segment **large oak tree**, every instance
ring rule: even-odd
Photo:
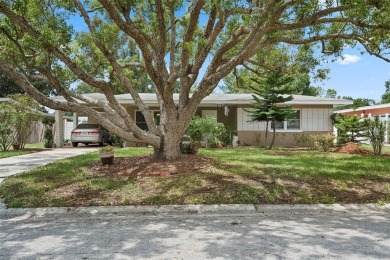
[[[83,113],[96,120],[122,138],[145,142],[153,146],[158,157],[170,160],[180,157],[179,143],[201,100],[214,91],[219,81],[258,52],[272,46],[300,45],[319,46],[323,53],[338,53],[346,45],[361,45],[369,53],[389,61],[386,51],[389,49],[390,13],[390,1],[360,0],[185,0],[88,0],[0,0],[0,69],[10,77],[30,95],[44,105],[56,109]],[[134,86],[135,71],[141,69],[147,74],[158,99],[161,112],[160,126],[155,124],[152,113],[140,97]],[[115,98],[113,90],[119,84],[125,88],[145,118],[149,131],[143,131]],[[81,81],[105,94],[109,103],[90,99],[69,89],[69,83]],[[55,88],[56,92],[64,97],[66,102],[54,101],[41,94],[31,83],[35,79],[45,80]],[[78,103],[76,99],[101,107],[104,112],[99,112]],[[75,17],[81,17],[85,23],[79,28],[73,27],[70,23]],[[176,105],[173,98],[173,91],[179,91],[179,100]],[[31,75],[32,70],[38,72]]]

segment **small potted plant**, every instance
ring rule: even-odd
[[[103,165],[112,165],[114,161],[114,147],[113,147],[109,145],[104,147],[103,147],[99,149],[99,154],[101,161]]]

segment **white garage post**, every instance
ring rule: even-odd
[[[389,144],[389,134],[390,134],[389,132],[390,128],[389,130],[390,126],[389,128],[390,120],[390,118],[388,113],[386,113],[385,118],[385,143],[388,144]]]
[[[64,127],[63,112],[58,110],[56,110],[55,113],[55,130],[54,141],[55,147],[63,147],[64,145]]]
[[[78,113],[73,113],[73,128],[76,128],[78,124]]]

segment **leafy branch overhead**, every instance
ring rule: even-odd
[[[245,64],[257,53],[262,52],[267,57],[266,49],[275,46],[282,47],[300,45],[310,49],[318,47],[325,56],[331,53],[340,54],[344,46],[361,45],[368,53],[390,62],[389,48],[390,44],[390,1],[339,0],[288,0],[246,1],[242,0],[222,1],[200,0],[184,1],[168,0],[145,1],[135,0],[114,1],[104,0],[80,1],[0,0],[0,69],[26,92],[42,104],[55,109],[82,113],[94,119],[123,139],[145,142],[153,146],[158,156],[168,159],[180,157],[180,140],[202,99],[213,92],[219,82],[238,66]],[[149,130],[145,131],[138,127],[132,116],[114,96],[117,92],[130,94],[138,110],[142,112]],[[152,91],[156,93],[161,114],[160,124],[156,125],[151,110],[140,97],[139,91]],[[105,95],[108,102],[92,99],[72,90],[69,86],[76,83],[81,84]],[[37,78],[46,82],[65,100],[51,99],[42,94],[32,83]],[[173,92],[179,92],[179,99],[176,104],[173,98]],[[81,18],[82,22],[77,25],[71,23]],[[80,105],[80,100],[89,106]]]

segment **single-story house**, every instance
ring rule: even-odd
[[[333,113],[333,107],[351,104],[353,102],[349,100],[297,95],[293,95],[293,100],[280,105],[282,106],[286,104],[291,105],[296,112],[294,116],[276,124],[277,137],[275,141],[275,146],[293,146],[297,145],[296,136],[303,133],[309,134],[326,133],[334,131],[330,117]],[[266,126],[265,122],[250,122],[249,112],[251,103],[253,103],[253,98],[251,94],[212,94],[203,99],[196,113],[199,116],[214,115],[218,121],[224,124],[226,128],[234,130],[241,145],[265,145],[264,141]],[[117,100],[126,108],[128,112],[136,121],[137,125],[143,128],[146,124],[142,115],[138,110],[129,94],[116,95]],[[64,134],[62,129],[64,129],[61,111],[56,111],[56,135],[55,140],[57,147],[62,145]],[[155,110],[156,116],[159,112],[159,109],[156,95],[152,93],[141,93],[140,96],[145,103],[149,106],[151,110]],[[106,101],[104,94],[92,93],[85,96],[103,101]],[[179,95],[174,93],[174,100],[178,101]],[[78,122],[77,117],[75,114],[73,122]],[[54,97],[58,101],[64,98],[61,97]],[[131,143],[128,145],[136,145]],[[268,129],[271,130],[271,125]]]

